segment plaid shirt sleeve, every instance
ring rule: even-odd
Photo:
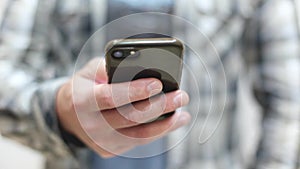
[[[49,2],[46,7],[42,5],[42,1],[36,0],[22,0],[18,1],[6,0],[0,3],[0,69],[0,80],[1,84],[0,93],[0,132],[4,135],[18,140],[27,145],[39,150],[47,155],[52,155],[49,158],[57,159],[68,156],[69,152],[64,145],[63,141],[58,137],[59,131],[56,118],[55,107],[55,102],[56,92],[60,85],[67,80],[64,78],[55,78],[54,63],[48,63],[47,58],[49,45],[45,32],[47,32],[47,23],[49,20],[49,14],[54,7],[55,3]],[[43,15],[39,17],[44,19],[44,25],[40,25],[36,15]],[[56,160],[58,165],[60,160]]]
[[[251,22],[248,32],[250,36],[248,38],[252,39],[253,44],[248,46],[253,47],[247,52],[250,54],[256,51],[256,55],[250,55],[249,59],[257,63],[254,68],[257,76],[254,80],[254,92],[257,99],[263,108],[263,112],[261,140],[258,150],[257,157],[256,168],[263,169],[276,168],[294,169],[299,167],[300,135],[300,54],[300,40],[299,27],[295,9],[297,8],[293,1],[277,0],[272,0],[264,3],[262,7],[257,13]],[[256,27],[252,27],[254,24]]]

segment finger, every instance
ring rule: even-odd
[[[164,95],[151,98],[151,101],[145,100],[128,105],[115,109],[108,110],[106,111],[102,111],[102,116],[108,123],[112,128],[117,129],[125,128],[135,126],[149,121],[155,119],[160,116],[167,113],[174,111],[178,108],[188,104],[189,98],[186,92],[182,91],[174,91],[176,92],[171,92]]]
[[[145,79],[141,79],[130,82],[119,83],[111,84],[100,84],[95,86],[95,95],[99,110],[104,110],[122,106],[132,102],[137,102],[135,101],[143,100],[161,92],[162,88],[162,84],[158,79],[152,78],[149,78]]]
[[[141,144],[145,144],[155,140],[165,135],[170,132],[175,130],[185,125],[190,121],[191,117],[188,112],[178,112],[169,118],[168,118],[150,123],[143,124],[141,125],[123,129],[118,130],[120,133],[128,137],[135,138],[136,143]]]
[[[83,69],[82,69],[78,72],[80,76],[84,77],[90,80],[92,80],[99,84],[102,83],[107,83],[108,79],[106,71],[106,66],[105,68],[106,63],[104,58],[96,57],[91,60],[85,65]]]

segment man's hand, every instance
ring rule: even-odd
[[[178,112],[166,119],[146,123],[166,113],[171,112],[178,108],[187,104],[189,100],[188,95],[182,91],[174,91],[161,96],[162,85],[160,81],[153,78],[141,79],[129,82],[114,84],[107,84],[107,78],[104,60],[97,58],[89,62],[86,66],[73,76],[73,78],[61,87],[58,92],[56,101],[58,117],[61,124],[65,130],[76,136],[96,152],[103,157],[111,157],[115,155],[123,153],[139,145],[147,144],[188,123],[191,117],[187,112]]]

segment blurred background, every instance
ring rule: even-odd
[[[89,59],[104,53],[103,49],[106,42],[119,37],[124,32],[134,32],[134,30],[148,30],[176,36],[193,45],[200,54],[203,62],[193,56],[193,52],[185,51],[185,62],[194,74],[199,92],[195,91],[194,82],[188,71],[184,68],[182,88],[187,90],[191,98],[191,103],[186,109],[190,111],[196,124],[182,143],[168,153],[168,157],[161,157],[169,168],[196,169],[200,168],[213,169],[223,168],[240,169],[254,168],[261,169],[300,169],[300,45],[299,12],[300,4],[298,0],[191,0],[146,0],[67,0],[53,1],[31,0],[0,0],[0,135],[0,169],[13,169],[17,168],[32,169],[75,168],[73,157],[66,152],[73,148],[63,139],[55,122],[54,90],[54,81],[63,79],[72,75],[76,61],[83,46],[90,37],[105,24],[127,15],[143,12],[156,12],[179,16],[199,29],[201,35],[185,25],[176,25],[172,19],[152,17],[142,18],[112,29],[106,29],[105,37],[95,36],[89,41],[92,45],[84,48],[87,55],[78,65],[84,65]],[[107,161],[89,150],[74,153],[81,167],[93,164],[88,168],[97,169]],[[172,133],[166,140],[161,140],[157,146],[165,146],[186,133],[189,126]],[[198,144],[201,131],[208,140],[202,144]],[[204,68],[203,63],[209,68],[209,76]],[[206,120],[211,108],[214,113]],[[222,121],[218,124],[218,118],[222,116]],[[215,99],[211,107],[211,98]],[[199,112],[193,111],[199,106]],[[200,36],[210,39],[203,40]],[[207,125],[203,130],[203,124]],[[222,66],[218,65],[221,60]],[[210,89],[213,85],[215,90]]]

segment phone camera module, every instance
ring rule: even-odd
[[[112,55],[114,56],[112,57],[118,58],[122,58],[124,55],[125,54],[121,51],[114,51]]]
[[[129,57],[138,57],[140,54],[140,52],[138,51],[131,50],[129,53]]]

